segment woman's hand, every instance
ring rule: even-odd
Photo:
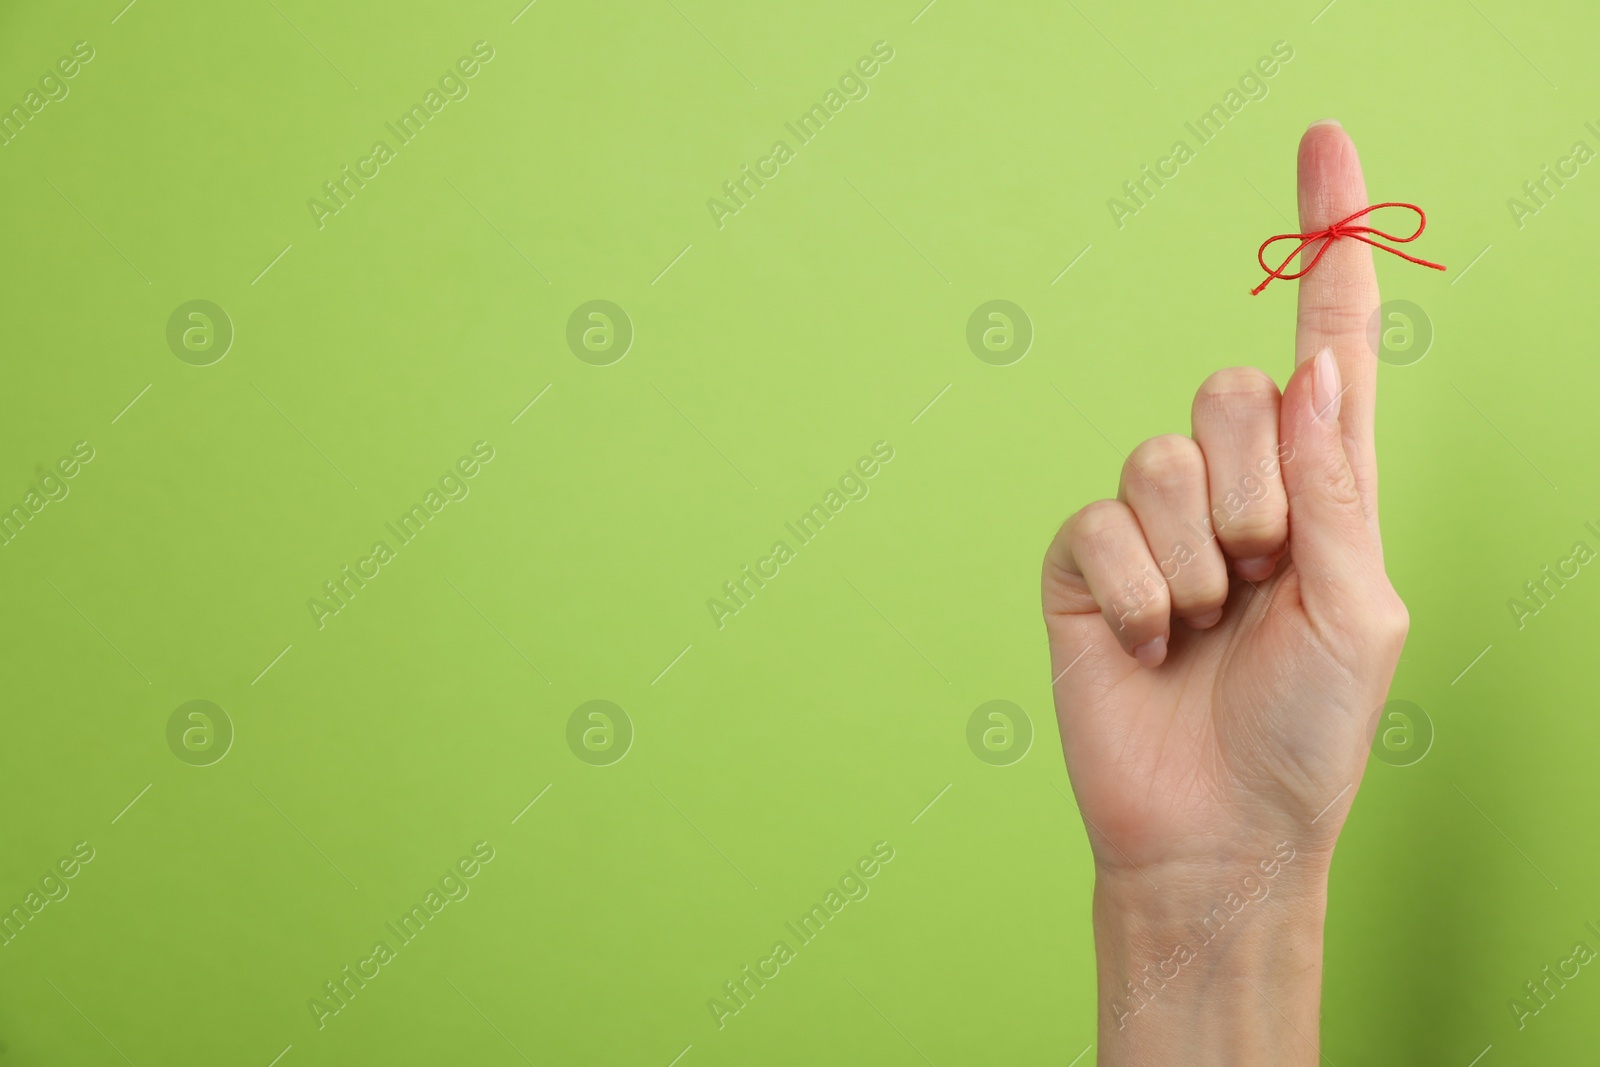
[[[1294,371],[1282,395],[1268,374],[1248,367],[1219,371],[1205,380],[1194,398],[1191,437],[1172,435],[1146,440],[1127,458],[1117,498],[1088,504],[1066,522],[1046,553],[1042,593],[1059,722],[1069,771],[1097,864],[1095,914],[1101,976],[1101,1063],[1315,1063],[1325,883],[1332,848],[1361,778],[1373,733],[1408,627],[1407,612],[1385,575],[1379,531],[1374,447],[1375,357],[1366,332],[1380,300],[1368,245],[1341,239],[1300,283]],[[1317,230],[1369,204],[1354,144],[1336,123],[1309,127],[1299,147],[1298,184],[1302,230]]]

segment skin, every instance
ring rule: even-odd
[[[1042,589],[1057,709],[1067,766],[1096,860],[1094,920],[1099,978],[1100,1064],[1316,1064],[1327,873],[1335,842],[1360,783],[1374,730],[1407,632],[1408,613],[1386,576],[1379,530],[1374,431],[1376,361],[1365,331],[1380,301],[1369,246],[1340,239],[1299,285],[1293,373],[1281,395],[1271,376],[1250,367],[1218,371],[1201,384],[1192,410],[1192,437],[1156,437],[1135,448],[1122,472],[1117,499],[1091,502],[1066,521],[1046,553]],[[1308,128],[1297,151],[1300,229],[1317,230],[1369,204],[1355,146],[1339,124],[1324,121]],[[1257,299],[1287,297],[1279,281]]]

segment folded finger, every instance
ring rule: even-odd
[[[1166,435],[1149,439],[1135,448],[1124,467],[1119,495],[1133,511],[1155,563],[1168,586],[1172,613],[1198,628],[1206,628],[1218,621],[1229,590],[1226,565],[1210,524],[1206,460],[1197,442],[1181,435]]]
[[[1080,575],[1113,635],[1125,651],[1147,666],[1157,666],[1165,659],[1170,616],[1170,598],[1167,584],[1158,569],[1138,520],[1126,502],[1103,499],[1081,509],[1067,524],[1063,568],[1069,573]]]
[[[1279,421],[1280,393],[1272,378],[1257,368],[1240,367],[1219,371],[1207,378],[1196,393],[1191,413],[1193,436],[1204,456],[1209,488],[1209,517],[1222,549],[1242,578],[1257,582],[1271,573],[1288,540],[1288,501],[1280,474]]]

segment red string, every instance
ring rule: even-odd
[[[1385,202],[1366,207],[1334,223],[1325,229],[1310,233],[1278,234],[1263,242],[1258,251],[1258,261],[1269,276],[1251,291],[1251,295],[1257,295],[1275,278],[1288,280],[1302,277],[1313,269],[1336,238],[1350,237],[1399,256],[1410,262],[1442,271],[1447,270],[1445,266],[1412,256],[1400,250],[1371,239],[1369,234],[1397,243],[1408,243],[1420,237],[1426,226],[1426,216],[1421,208],[1413,204],[1398,202]],[[1367,225],[1349,225],[1355,220],[1384,207],[1401,207],[1415,211],[1420,218],[1416,231],[1408,236],[1397,236]],[[1276,269],[1267,265],[1264,258],[1265,250],[1274,243],[1286,239],[1296,239],[1300,242]],[[1296,272],[1286,274],[1285,269],[1293,259],[1318,239],[1324,241],[1309,263]]]

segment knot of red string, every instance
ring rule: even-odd
[[[1385,202],[1368,206],[1319,231],[1276,235],[1263,242],[1258,251],[1258,261],[1269,276],[1250,292],[1256,296],[1274,279],[1297,279],[1311,271],[1336,239],[1349,237],[1399,256],[1410,262],[1442,271],[1448,269],[1443,265],[1412,256],[1401,250],[1374,240],[1374,236],[1399,244],[1408,243],[1419,238],[1426,226],[1426,216],[1422,209],[1414,204],[1399,202]],[[1417,213],[1418,219],[1416,230],[1408,236],[1397,236],[1365,224],[1355,225],[1355,221],[1379,209],[1388,207],[1406,208]],[[1292,239],[1299,242],[1276,269],[1265,262],[1265,251],[1275,242]],[[1297,271],[1289,273],[1285,270],[1292,261],[1312,244],[1319,240],[1323,242],[1309,262]]]

